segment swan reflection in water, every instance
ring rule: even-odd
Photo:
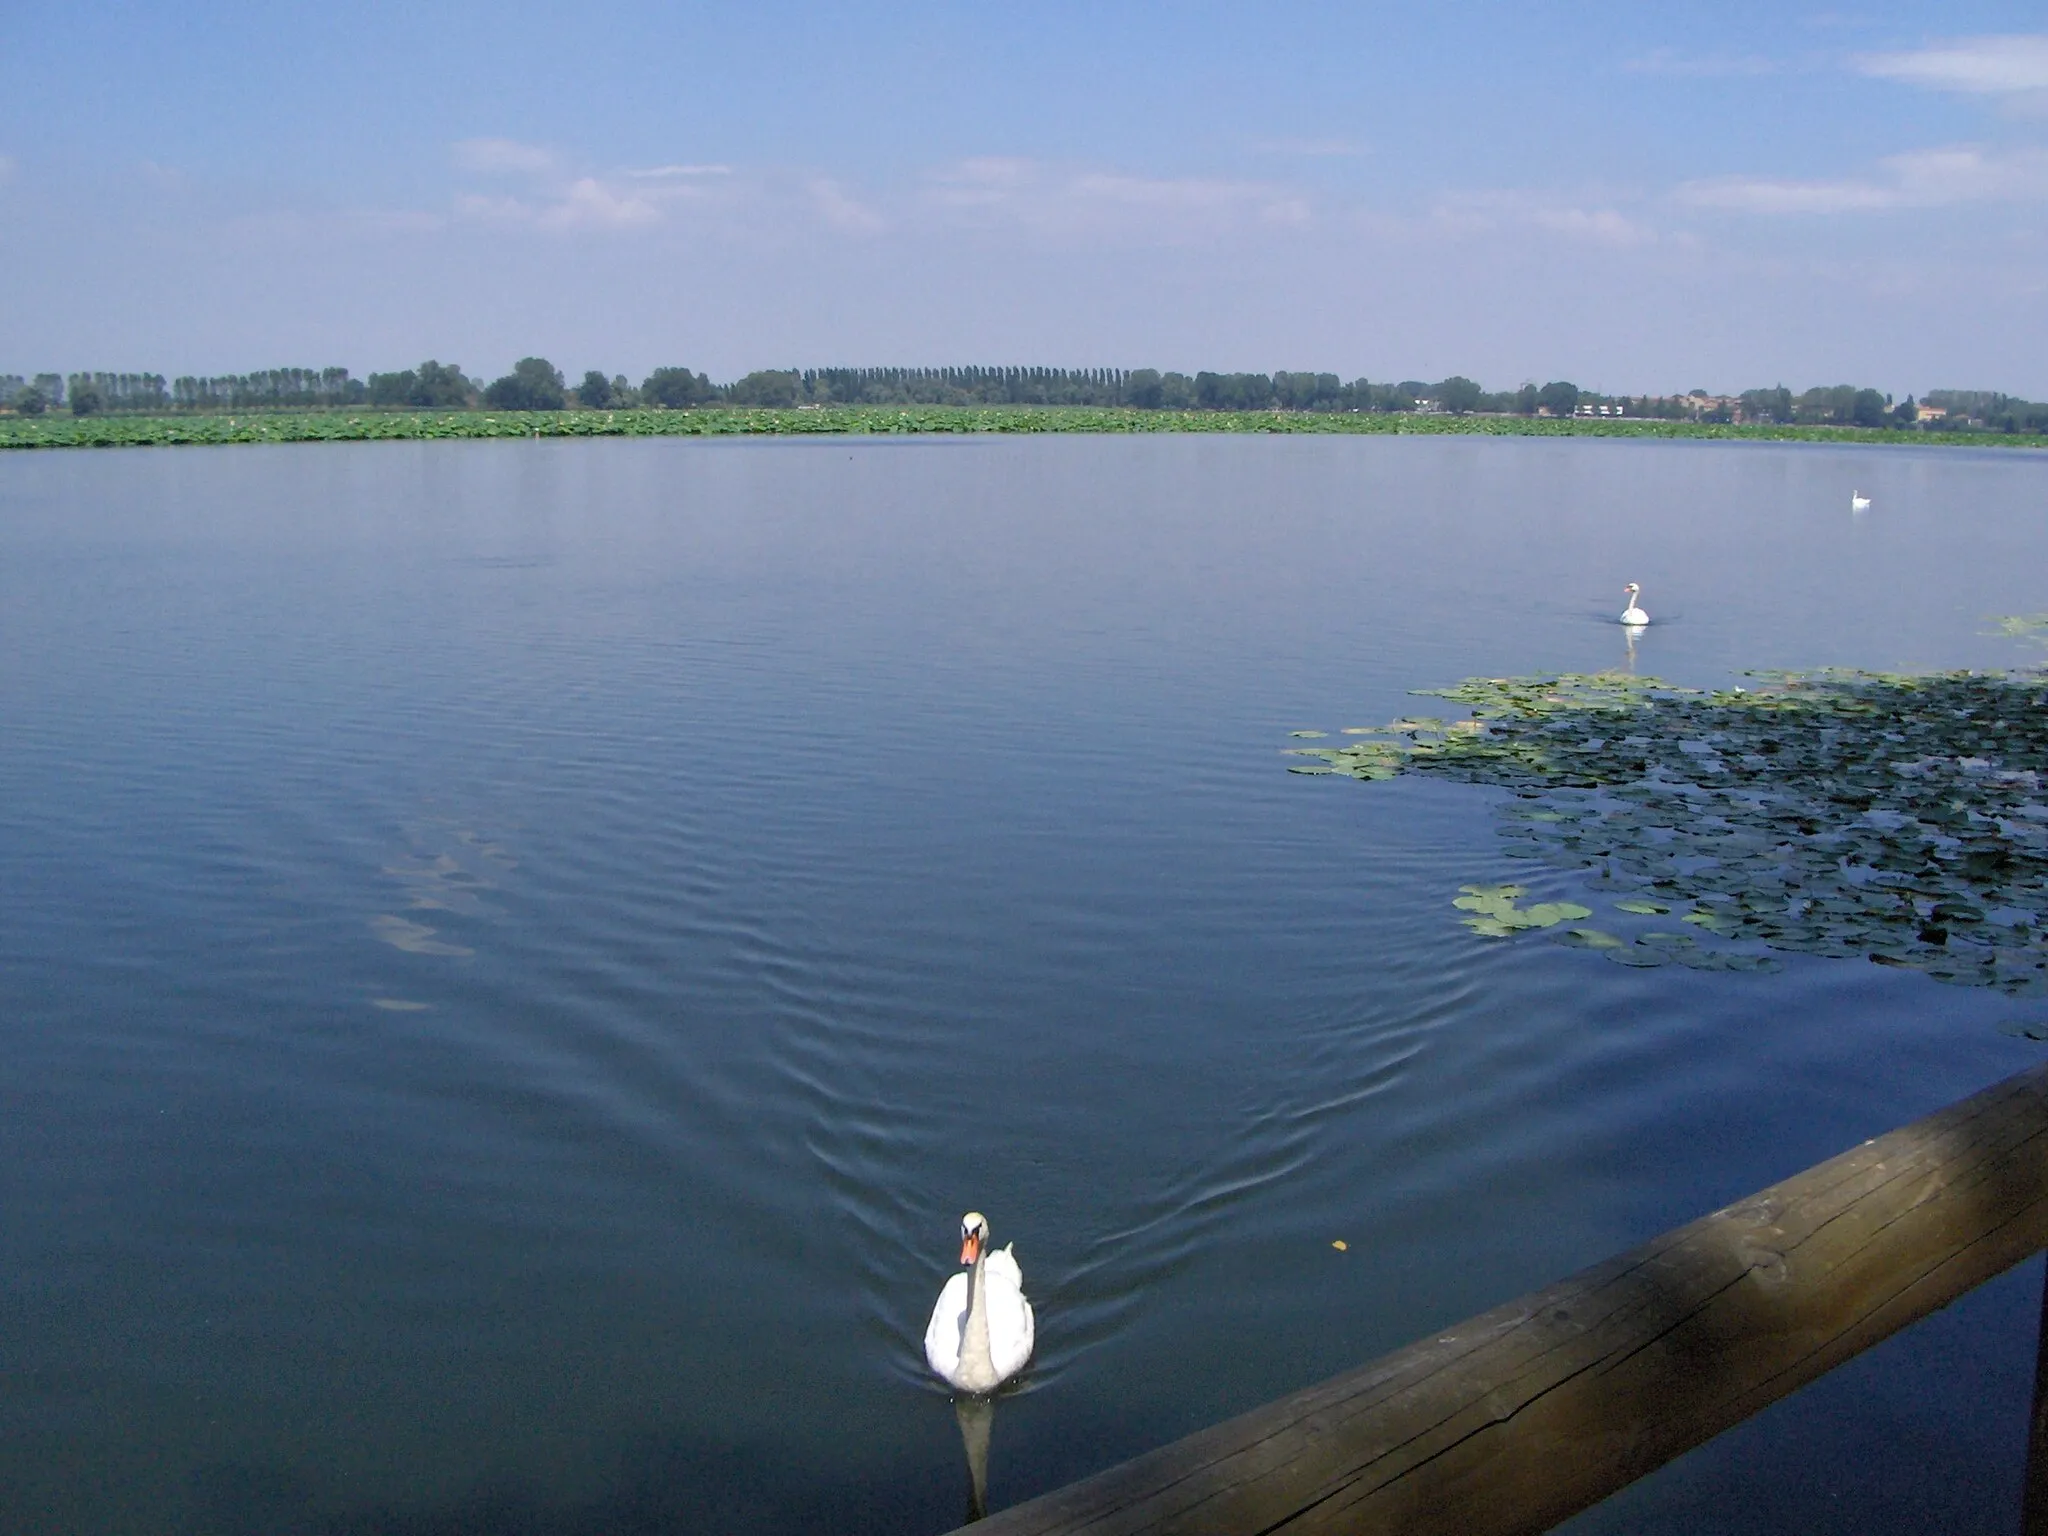
[[[968,1465],[970,1486],[967,1520],[971,1522],[981,1520],[987,1513],[986,1497],[988,1460],[995,1402],[989,1396],[963,1395],[953,1399]]]
[[[1021,1272],[1011,1245],[993,1252],[988,1249],[989,1224],[981,1212],[967,1212],[961,1220],[961,1270],[949,1278],[933,1310],[925,1340],[926,1358],[932,1370],[956,1389],[955,1408],[969,1465],[971,1489],[970,1520],[985,1514],[987,1462],[993,1417],[992,1393],[1021,1370],[1032,1355],[1036,1320],[1022,1291]]]

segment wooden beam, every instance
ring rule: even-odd
[[[1545,1289],[1453,1326],[1348,1373],[992,1517],[974,1527],[976,1536],[1252,1536],[1257,1533],[1429,1536],[1507,1536],[1544,1531],[1784,1396],[2048,1244],[2048,1065],[2019,1075]]]

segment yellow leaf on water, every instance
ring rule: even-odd
[[[1338,1251],[1348,1251],[1348,1244],[1342,1239],[1333,1241],[1331,1246]]]

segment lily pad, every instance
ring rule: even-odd
[[[1591,915],[1591,909],[1571,902],[1539,903],[1526,908],[1515,906],[1515,899],[1526,892],[1524,887],[1512,884],[1489,886],[1468,885],[1460,888],[1466,892],[1453,900],[1454,907],[1476,914],[1463,920],[1474,932],[1486,937],[1505,937],[1520,931],[1552,927],[1561,922],[1574,921]]]
[[[1696,910],[1683,915],[1681,921],[1701,927],[1718,935],[1727,936],[1739,931],[1740,925],[1738,920],[1717,912],[1705,910]]]
[[[1476,934],[1490,938],[1507,938],[1522,930],[1521,926],[1493,916],[1476,916],[1463,919],[1464,924]]]
[[[1706,692],[1619,673],[1472,679],[1437,694],[1469,712],[1469,719],[1405,718],[1375,732],[1351,727],[1340,744],[1296,749],[1316,760],[1296,770],[1378,779],[1414,772],[1504,788],[1515,797],[1498,811],[1506,856],[1647,882],[1654,894],[1613,903],[1617,911],[1657,918],[1690,904],[1682,919],[1695,936],[1762,940],[1775,949],[1822,956],[1855,956],[1914,969],[1942,982],[2037,994],[2048,986],[2041,915],[2048,912],[2048,677],[2033,672],[1897,674],[1837,672],[1754,674],[1742,687]],[[1577,920],[1564,902],[1515,907],[1524,890],[1471,886],[1468,922],[1493,937]],[[1661,941],[1703,969],[1775,969],[1772,957]],[[1659,964],[1654,943],[1602,951],[1627,964]],[[2029,616],[2012,632],[2033,635],[2041,622]]]
[[[1521,910],[1520,914],[1528,927],[1550,927],[1562,922],[1572,922],[1591,916],[1592,912],[1590,908],[1571,902],[1550,902],[1537,904]]]
[[[1569,947],[1606,950],[1625,947],[1627,941],[1598,929],[1581,927],[1565,930],[1553,935],[1554,942]]]
[[[1672,950],[1673,958],[1693,970],[1762,973],[1782,971],[1784,963],[1774,957],[1720,948],[1712,948],[1696,945],[1688,948]]]

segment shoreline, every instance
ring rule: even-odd
[[[1878,446],[2048,447],[2048,435],[1785,425],[1730,424],[1636,418],[1553,418],[1487,415],[1139,410],[1127,407],[858,405],[795,408],[707,407],[677,410],[518,412],[355,411],[185,415],[0,417],[0,450],[310,442],[512,438],[779,435],[939,435],[1046,433],[1176,433],[1468,435],[1802,441]]]

